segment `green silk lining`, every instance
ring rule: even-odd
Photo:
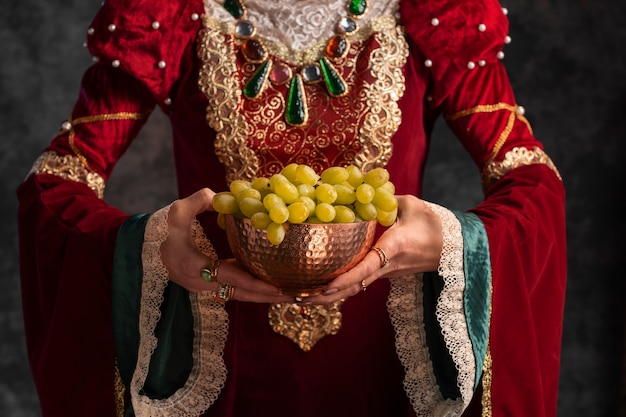
[[[489,329],[491,294],[491,265],[488,238],[482,221],[474,213],[453,212],[461,224],[463,237],[464,257],[465,290],[464,297],[464,307],[469,334],[473,349],[476,363],[476,373],[474,387],[476,389],[482,376],[483,366],[489,339]]]
[[[128,388],[137,362],[137,355],[139,344],[138,324],[143,270],[141,256],[143,245],[145,227],[150,216],[146,214],[133,215],[123,223],[118,232],[115,250],[112,283],[112,307],[113,329],[117,363],[123,383]]]
[[[113,327],[116,355],[122,381],[128,388],[137,363],[137,354],[139,346],[139,320],[143,278],[142,255],[145,228],[150,215],[141,214],[130,217],[119,229],[116,244],[112,285]],[[149,372],[141,393],[152,398],[162,399],[170,396],[187,381],[193,365],[193,318],[188,292],[171,281],[165,289],[163,302],[161,306],[161,317],[155,329],[158,344],[151,358]]]

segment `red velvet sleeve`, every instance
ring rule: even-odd
[[[564,297],[566,277],[566,250],[564,208],[564,189],[556,168],[542,151],[543,146],[534,136],[522,108],[518,106],[501,59],[508,29],[505,9],[495,0],[466,1],[462,2],[403,0],[401,4],[403,20],[410,36],[418,49],[412,56],[429,69],[431,80],[428,102],[435,111],[440,111],[482,172],[486,200],[472,210],[483,223],[488,237],[491,262],[492,290],[489,348],[483,376],[484,395],[478,399],[489,416],[555,416],[556,412]]]
[[[85,73],[79,98],[70,119],[74,126],[64,130],[54,139],[35,166],[35,172],[18,188],[19,206],[19,227],[23,305],[27,343],[32,371],[39,395],[43,416],[115,415],[114,388],[115,366],[111,322],[111,277],[113,254],[117,230],[127,217],[124,213],[106,204],[90,186],[98,183],[101,190],[116,161],[126,148],[142,124],[152,101],[141,85],[122,73],[101,65],[95,65]],[[97,117],[111,114],[123,115],[120,120]],[[126,116],[142,114],[138,118]]]
[[[24,319],[29,359],[44,416],[116,416],[115,379],[115,361],[111,317],[111,274],[117,230],[129,216],[98,198],[116,163],[144,124],[156,103],[166,106],[166,97],[175,87],[183,52],[191,50],[180,45],[195,40],[190,36],[191,24],[197,24],[189,12],[183,24],[181,15],[188,12],[188,2],[157,2],[106,1],[91,27],[88,37],[90,51],[100,60],[85,72],[76,103],[69,118],[33,167],[33,172],[18,189],[19,209],[18,213]],[[160,56],[168,56],[168,65],[160,69]],[[146,62],[149,55],[156,59],[153,67]],[[176,35],[176,41],[168,42],[166,38]],[[154,24],[159,18],[161,26]],[[142,31],[150,36],[140,36]]]

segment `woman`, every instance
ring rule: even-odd
[[[107,0],[88,30],[88,46],[97,62],[85,72],[75,109],[18,190],[24,310],[30,359],[44,415],[232,416],[263,415],[390,416],[434,415],[555,416],[561,328],[565,280],[564,193],[558,173],[536,138],[515,99],[500,58],[507,39],[506,11],[494,0],[457,2],[409,0],[244,1],[184,0],[157,2]],[[400,198],[397,223],[379,234],[375,247],[358,266],[332,281],[321,295],[298,301],[249,275],[233,260],[212,208],[212,196],[235,180],[272,175],[294,161],[317,169],[354,164],[365,170],[386,166]],[[152,214],[128,216],[101,200],[107,177],[157,104],[171,118],[180,200]],[[462,214],[420,200],[421,178],[434,121],[442,114],[481,170],[486,199],[479,206]]]

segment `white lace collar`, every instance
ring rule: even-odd
[[[335,33],[334,29],[340,18],[346,15],[347,0],[244,0],[248,13],[248,18],[256,25],[258,37],[283,45],[292,50],[301,50],[309,47],[320,40],[329,38]],[[371,19],[397,13],[399,0],[370,0],[368,12],[358,23],[362,26],[367,25]],[[206,14],[213,17],[219,21],[234,21],[232,17],[221,5],[221,0],[204,0]]]

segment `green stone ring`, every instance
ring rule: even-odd
[[[204,268],[200,271],[202,279],[206,282],[214,282],[217,280],[217,276],[218,270],[220,263],[219,259],[214,265],[208,265]]]

